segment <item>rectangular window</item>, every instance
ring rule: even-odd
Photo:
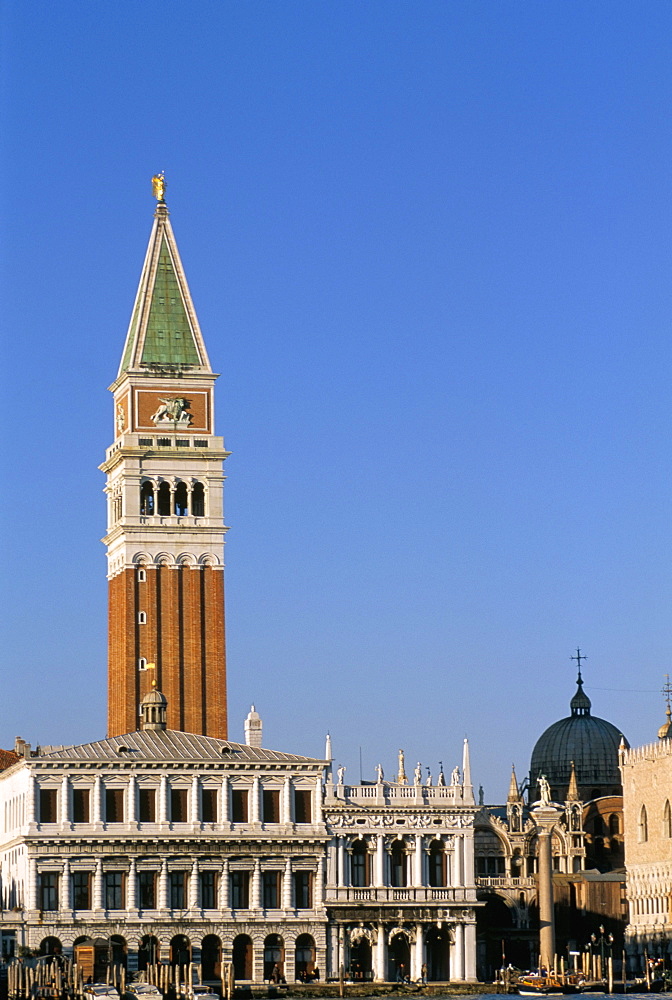
[[[188,873],[183,871],[173,871],[169,873],[169,894],[170,907],[173,909],[186,909],[187,894],[186,890]]]
[[[294,793],[294,815],[296,823],[312,823],[312,795],[310,790],[300,790],[296,789]]]
[[[249,908],[249,872],[245,871],[235,871],[230,873],[230,896],[232,909],[245,909]]]
[[[90,820],[90,791],[86,788],[73,788],[73,821],[76,823],[88,823]]]
[[[202,791],[202,798],[201,802],[202,812],[202,822],[211,823],[216,823],[218,819],[217,810],[217,802],[218,796],[217,789],[211,788],[204,788]]]
[[[58,873],[54,872],[48,872],[40,874],[40,909],[44,911],[51,911],[58,910],[59,901],[58,886]]]
[[[199,439],[195,439],[194,442],[194,446],[198,448],[206,448],[209,446],[209,442],[206,440]]]
[[[171,446],[172,442],[171,438],[158,438],[157,442],[158,446]]]
[[[104,877],[105,907],[108,910],[120,910],[125,908],[124,894],[124,883],[125,881],[123,872],[105,872]]]
[[[171,811],[171,818],[172,822],[187,822],[188,818],[188,790],[180,788],[173,788],[170,793]]]
[[[306,909],[312,907],[312,873],[306,871],[294,872],[295,907]]]
[[[139,791],[139,818],[140,822],[154,823],[156,820],[156,794],[155,789],[149,789],[141,788]]]
[[[139,438],[139,446],[144,447],[152,446],[153,444],[153,439],[151,438]]]
[[[72,873],[72,905],[75,910],[91,910],[91,872],[77,871]]]
[[[201,908],[206,909],[216,909],[218,902],[217,898],[218,894],[218,873],[214,871],[202,871],[199,876],[200,880]]]
[[[189,439],[185,439],[179,438],[175,442],[177,447],[189,447],[190,443]]]
[[[106,821],[109,823],[120,823],[124,822],[124,789],[106,789],[105,796]]]
[[[281,883],[282,873],[278,871],[264,871],[262,875],[263,907],[266,909],[276,909],[280,907],[280,903]]]
[[[137,876],[138,880],[137,885],[138,885],[139,903],[141,909],[156,909],[156,872],[140,870]]]
[[[57,823],[57,789],[40,789],[39,798],[40,823]]]
[[[280,792],[275,790],[263,790],[263,819],[264,823],[280,823]]]
[[[232,822],[237,823],[248,823],[248,791],[243,789],[232,789]]]

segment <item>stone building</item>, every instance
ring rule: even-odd
[[[665,690],[668,698],[666,722],[660,727],[657,742],[631,749],[623,747],[619,756],[623,783],[625,834],[625,855],[629,912],[626,940],[632,971],[641,975],[645,958],[664,959],[667,969],[672,963],[672,716],[669,702],[670,688],[668,683]]]

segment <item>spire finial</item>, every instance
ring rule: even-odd
[[[576,656],[571,656],[570,659],[577,661],[578,669],[578,683],[582,685],[581,666],[581,661],[587,659],[586,655],[581,654],[580,648],[577,648]]]
[[[153,196],[160,202],[165,202],[165,192],[166,188],[165,173],[166,172],[162,171],[152,177],[152,186]]]

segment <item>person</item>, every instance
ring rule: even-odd
[[[424,962],[421,967],[421,982],[423,985],[427,983],[427,966]]]
[[[320,977],[319,967],[316,964],[313,970],[313,977],[314,981],[319,981]]]

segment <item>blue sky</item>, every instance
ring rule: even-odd
[[[474,776],[492,802],[505,796],[512,761],[522,778],[536,737],[567,711],[576,673],[569,656],[581,646],[593,712],[621,727],[633,744],[653,739],[664,714],[660,692],[671,658],[670,410],[672,6],[661,2],[342,2],[44,3],[10,0],[4,6],[0,79],[4,125],[1,163],[4,408],[1,590],[4,694],[0,744],[82,742],[105,734],[106,598],[102,459],[112,437],[112,400],[106,389],[116,372],[152,220],[151,174],[165,169],[171,218],[218,382],[218,429],[233,453],[227,464],[227,612],[231,738],[242,739],[242,718],[255,701],[270,747],[321,755],[328,729],[349,777],[370,776],[379,759],[390,773],[400,746],[410,761],[453,768],[469,735]]]

